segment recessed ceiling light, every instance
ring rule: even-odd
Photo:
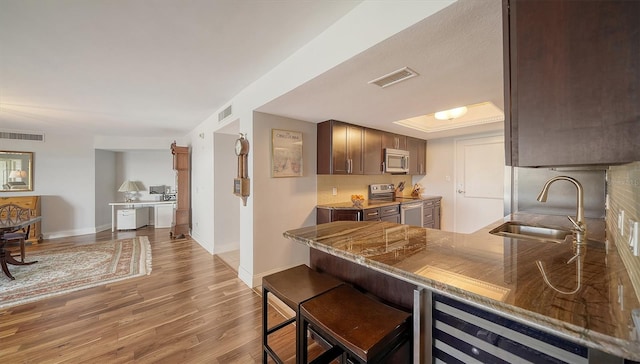
[[[461,106],[463,107],[459,107],[447,110],[436,112],[434,115],[435,118],[439,120],[451,120],[462,116],[466,114],[468,110],[469,109],[465,106]]]
[[[490,102],[485,102],[466,106],[467,112],[453,120],[449,118],[442,120],[437,119],[435,113],[418,116],[412,118],[396,121],[393,123],[403,126],[428,133],[437,132],[470,126],[504,121],[504,112],[499,108]]]

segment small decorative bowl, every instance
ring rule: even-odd
[[[356,197],[351,197],[351,201],[352,201],[354,207],[358,207],[360,208],[362,207],[364,202],[364,198]]]

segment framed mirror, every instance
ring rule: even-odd
[[[0,151],[0,192],[8,192],[33,191],[33,152]]]

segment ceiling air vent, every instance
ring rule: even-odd
[[[21,131],[7,130],[0,130],[0,139],[20,140],[29,141],[35,141],[44,142],[44,133],[38,132]]]
[[[403,67],[405,68],[400,69],[378,78],[368,82],[370,84],[374,84],[379,86],[383,88],[414,77],[419,75],[414,71],[407,67]]]
[[[219,111],[218,117],[218,121],[220,122],[232,114],[232,105],[229,105],[229,106],[220,112]]]

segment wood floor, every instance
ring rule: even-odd
[[[255,363],[262,362],[261,339],[261,296],[238,279],[237,273],[216,256],[212,256],[190,238],[169,240],[169,229],[143,228],[133,232],[105,232],[68,238],[46,240],[37,246],[29,247],[27,252],[52,246],[73,245],[143,235],[148,236],[152,249],[152,271],[150,275],[92,288],[28,304],[0,310],[0,363],[11,363]],[[290,326],[270,339],[270,345],[290,363],[295,359],[294,328]],[[269,318],[270,326],[284,319],[272,309]]]

